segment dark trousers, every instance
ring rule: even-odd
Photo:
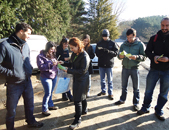
[[[16,108],[19,100],[21,96],[21,94],[24,100],[24,104],[25,114],[26,122],[29,124],[31,124],[35,122],[35,117],[33,116],[34,104],[33,90],[31,80],[29,79],[23,83],[19,84],[7,84],[7,108],[6,106],[7,111],[6,118],[6,124],[7,130],[14,130],[14,120],[16,113]]]
[[[74,101],[75,109],[75,117],[74,115],[75,119],[75,121],[77,124],[80,120],[80,118],[83,112],[87,112],[87,103],[86,99],[82,101]]]
[[[67,99],[67,98],[71,99],[72,97],[70,89],[68,92],[62,93],[62,98]]]

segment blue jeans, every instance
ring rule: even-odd
[[[139,103],[139,70],[137,69],[127,69],[123,68],[122,71],[122,94],[120,98],[121,101],[125,101],[126,99],[127,93],[128,79],[130,75],[132,80],[133,86],[133,104],[136,105]]]
[[[111,95],[113,94],[113,68],[105,68],[99,67],[100,78],[101,82],[101,88],[103,93],[106,93],[106,81],[105,76],[107,73],[108,87],[108,94]]]
[[[88,92],[90,92],[91,86],[91,73],[89,76],[89,85]]]
[[[44,112],[48,111],[48,107],[53,107],[54,105],[52,99],[52,93],[56,84],[57,79],[57,75],[54,79],[52,79],[41,77],[40,78],[42,84],[45,92],[43,99],[42,106],[42,112]]]
[[[155,110],[158,115],[163,115],[163,111],[162,109],[166,102],[167,102],[167,98],[169,89],[169,70],[164,71],[160,71],[152,69],[151,69],[148,74],[147,76],[146,83],[146,88],[145,93],[144,100],[141,110],[145,112],[148,111],[149,111],[150,106],[152,99],[153,92],[157,82],[159,79],[160,85],[160,92],[158,96],[157,103],[156,107],[155,105]]]
[[[7,130],[14,130],[14,120],[16,113],[16,108],[19,100],[21,96],[21,94],[24,100],[24,104],[25,114],[26,122],[29,124],[33,124],[35,121],[35,117],[33,116],[34,104],[34,100],[32,84],[30,78],[29,78],[22,83],[18,84],[7,84],[7,108],[6,106],[7,111],[6,120],[6,124]]]

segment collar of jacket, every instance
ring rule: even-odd
[[[22,47],[23,45],[26,41],[23,40],[18,37],[17,37],[15,33],[14,33],[8,38],[10,39],[19,46]]]

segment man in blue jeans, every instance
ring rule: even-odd
[[[30,53],[28,45],[26,42],[30,35],[32,31],[32,29],[30,25],[25,23],[20,23],[16,25],[16,27],[15,32],[5,41],[0,44],[0,73],[6,76],[7,96],[7,100],[6,107],[7,111],[6,118],[6,124],[7,130],[15,130],[14,125],[14,120],[16,113],[16,108],[20,97],[22,96],[24,100],[25,115],[26,121],[27,122],[29,127],[33,127],[38,128],[43,126],[43,123],[38,122],[36,121],[34,115],[33,117],[34,103],[33,90],[31,81],[30,77],[32,73],[32,67],[30,63],[30,59],[29,57]]]
[[[99,42],[97,43],[96,50],[96,54],[98,58],[98,63],[100,76],[101,84],[101,90],[102,90],[98,95],[98,96],[105,95],[106,93],[106,80],[105,76],[107,75],[108,85],[108,98],[111,100],[113,100],[113,70],[114,61],[114,57],[117,56],[118,51],[118,47],[117,47],[116,43],[111,40],[110,41],[109,35],[110,37],[109,31],[106,29],[104,29],[102,33],[102,37],[103,39]]]
[[[120,50],[118,56],[118,57],[121,61],[122,58],[122,94],[119,101],[115,102],[115,105],[119,105],[124,104],[126,99],[127,93],[128,79],[130,75],[132,80],[133,86],[133,109],[136,111],[140,110],[139,109],[138,105],[139,103],[139,72],[138,67],[139,69],[139,64],[140,62],[145,60],[146,59],[145,54],[145,47],[144,43],[141,42],[136,36],[136,30],[132,28],[131,28],[126,31],[127,40],[120,46]],[[131,54],[131,56],[127,56],[127,54]]]
[[[150,68],[150,70],[147,76],[146,83],[146,87],[144,99],[142,107],[137,113],[139,115],[141,115],[149,112],[150,106],[152,99],[153,92],[157,82],[159,81],[160,83],[160,92],[158,95],[157,104],[155,107],[155,114],[158,119],[164,122],[165,118],[163,115],[163,111],[162,109],[165,104],[166,104],[167,100],[168,93],[169,89],[169,18],[163,18],[161,22],[161,30],[157,32],[157,34],[151,37],[147,45],[145,52],[147,56],[151,61]]]

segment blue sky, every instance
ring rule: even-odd
[[[125,9],[121,15],[120,16],[120,21],[123,20],[131,20],[136,19],[140,17],[152,16],[157,15],[165,15],[169,16],[169,0],[120,0],[124,2],[125,2]],[[115,0],[113,1],[117,1],[119,0]]]

